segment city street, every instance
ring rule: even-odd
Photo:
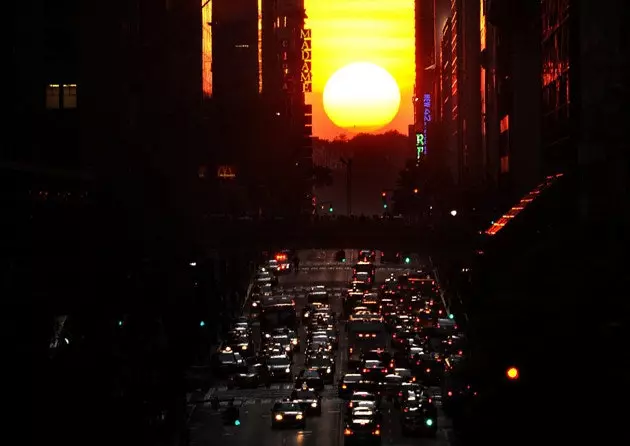
[[[308,417],[306,430],[272,430],[270,411],[275,400],[289,396],[293,387],[292,383],[273,384],[268,388],[262,386],[255,389],[228,389],[224,383],[217,383],[201,399],[205,402],[197,404],[190,418],[191,444],[197,446],[212,444],[232,445],[255,444],[267,446],[286,445],[339,446],[344,444],[342,409],[342,400],[337,397],[336,385],[327,385],[322,395],[322,416]],[[340,297],[343,283],[348,281],[351,273],[349,269],[329,260],[334,257],[334,251],[303,251],[299,253],[305,269],[296,275],[281,276],[278,290],[296,296],[296,304],[299,312],[305,301],[306,287],[318,284],[326,285],[333,298],[332,309],[336,312],[341,312]],[[439,431],[435,438],[415,438],[402,436],[397,411],[385,403],[382,430],[382,443],[388,445],[449,445],[449,422],[443,415],[438,418]],[[220,413],[211,407],[209,401],[212,396],[217,396],[221,399],[235,398],[235,405],[241,405],[240,416],[240,426],[224,426]],[[337,365],[335,383],[344,374],[346,367],[347,340],[344,329],[340,328],[340,343],[336,358]],[[297,374],[303,367],[303,353],[295,353],[292,373]],[[378,270],[377,282],[382,280],[391,271],[403,269],[399,267]],[[259,340],[260,334],[258,325],[254,323],[254,339]],[[300,336],[303,352],[306,335],[301,327]],[[326,267],[322,264],[328,261],[330,265]],[[310,269],[316,264],[316,269]],[[348,265],[354,264],[349,260]]]

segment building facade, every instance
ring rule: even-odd
[[[310,213],[312,206],[312,106],[306,103],[306,97],[312,90],[311,55],[311,30],[305,27],[306,13],[303,0],[262,0],[262,7],[262,76],[263,122],[261,138],[264,149],[265,164],[269,166],[266,170],[266,178],[263,182],[269,205],[269,211],[275,213]]]

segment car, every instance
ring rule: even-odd
[[[321,415],[322,411],[321,397],[313,388],[309,389],[307,385],[303,384],[302,388],[293,390],[290,397],[291,401],[299,404],[307,415]]]
[[[339,380],[338,387],[338,394],[340,398],[345,399],[349,398],[351,396],[355,389],[356,384],[362,380],[362,375],[357,373],[347,373]]]
[[[300,404],[288,400],[275,403],[271,410],[271,428],[290,427],[297,427],[302,429],[306,429],[306,416]]]
[[[285,354],[280,354],[267,357],[266,362],[265,360],[268,375],[270,380],[275,381],[281,380],[289,382],[292,382],[291,362],[290,358]]]
[[[319,354],[315,355],[306,357],[306,366],[310,369],[316,369],[319,373],[325,383],[331,384],[334,382],[335,368],[335,364],[333,359],[330,355]]]
[[[321,392],[325,387],[325,383],[317,369],[306,369],[301,371],[300,371],[296,379],[295,388],[301,388],[304,383],[309,387]]]
[[[344,444],[348,446],[363,444],[381,444],[381,434],[380,425],[372,418],[352,418],[346,422],[344,430]]]
[[[237,388],[257,388],[262,381],[260,372],[260,368],[261,364],[255,364],[257,365],[250,366],[246,372],[238,373],[230,376],[227,385],[228,389]]]

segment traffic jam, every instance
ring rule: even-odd
[[[334,296],[324,284],[311,284],[303,296],[292,295],[277,284],[279,276],[293,273],[292,252],[282,251],[257,271],[246,313],[234,323],[225,341],[213,357],[214,372],[227,382],[228,389],[249,389],[264,388],[278,382],[290,387],[286,396],[276,401],[271,407],[270,428],[306,428],[309,419],[322,415],[322,402],[326,397],[340,401],[344,442],[349,445],[367,442],[380,444],[384,410],[395,414],[393,418],[404,436],[435,436],[439,428],[438,409],[447,411],[457,400],[474,394],[469,386],[457,382],[457,367],[465,353],[465,339],[454,318],[443,305],[437,282],[429,269],[411,268],[397,270],[376,284],[376,258],[374,250],[361,250],[351,270],[351,279],[339,296]],[[239,412],[233,400],[229,400],[223,413],[225,424],[240,424]],[[337,261],[346,262],[346,255],[336,255]],[[404,256],[398,254],[394,257],[404,264]],[[214,405],[218,408],[221,402],[215,397]]]

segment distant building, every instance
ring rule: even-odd
[[[268,187],[268,192],[278,200],[271,206],[272,212],[311,213],[312,183],[312,107],[306,103],[306,95],[310,93],[312,88],[311,59],[311,29],[305,29],[304,22],[306,15],[303,0],[262,0],[262,96],[264,104],[261,131],[261,162],[268,167],[265,172],[268,178],[264,182]],[[281,175],[283,181],[273,180],[270,176]]]

